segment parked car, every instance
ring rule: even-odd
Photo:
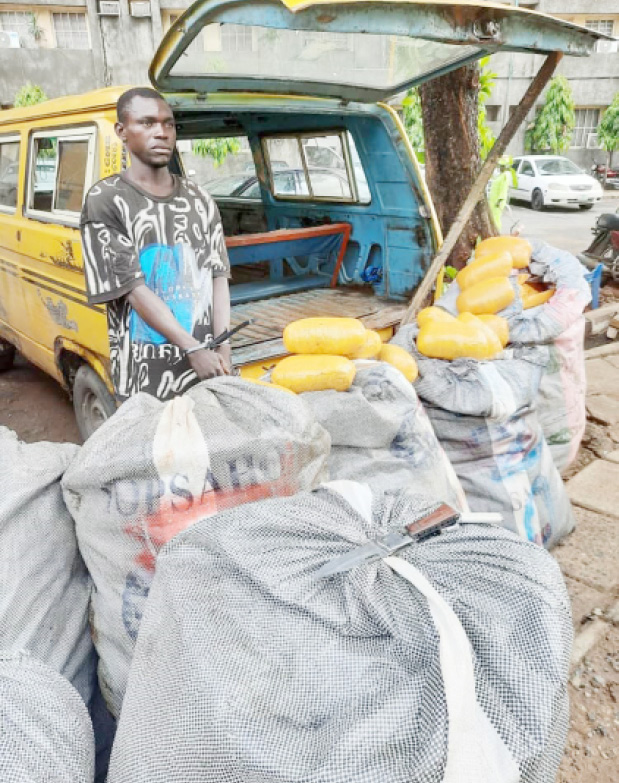
[[[260,185],[257,175],[248,177],[240,174],[206,182],[204,186],[213,197],[225,197],[249,199],[260,199]],[[345,173],[328,169],[310,168],[310,182],[315,195],[321,198],[335,197],[339,199],[350,196],[350,189],[348,179]],[[309,197],[304,169],[286,169],[273,171],[273,194],[277,197]],[[370,192],[364,177],[362,182],[357,174],[357,182],[361,204],[370,202]]]
[[[510,197],[515,200],[523,200],[529,202],[534,210],[541,210],[547,206],[560,206],[577,205],[582,209],[591,209],[603,196],[603,191],[598,181],[586,173],[567,158],[559,156],[541,155],[532,155],[514,159],[513,167],[517,175],[518,185],[510,189]]]

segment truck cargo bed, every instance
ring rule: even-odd
[[[232,306],[231,325],[235,326],[248,319],[252,323],[232,338],[233,361],[237,367],[282,356],[287,353],[282,342],[283,328],[292,321],[307,317],[330,316],[343,316],[359,318],[367,328],[384,329],[398,324],[406,309],[405,303],[380,300],[370,291],[335,288],[301,292],[261,301]]]

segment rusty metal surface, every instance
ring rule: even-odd
[[[252,324],[232,337],[233,358],[236,365],[243,365],[287,354],[281,338],[283,330],[288,323],[305,317],[334,316],[358,317],[368,328],[381,329],[397,324],[406,310],[406,304],[378,300],[372,292],[338,289],[320,289],[234,306],[231,315],[231,325],[235,326],[245,320],[250,320]]]

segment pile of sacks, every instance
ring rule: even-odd
[[[538,419],[558,470],[562,473],[575,459],[586,425],[585,393],[586,389],[584,354],[585,309],[591,300],[590,286],[585,278],[586,271],[578,259],[569,253],[542,242],[535,242],[531,245],[524,240],[507,237],[499,237],[481,243],[480,248],[497,246],[506,253],[513,244],[515,254],[512,281],[514,295],[509,303],[503,302],[505,309],[498,310],[486,309],[482,312],[496,313],[507,323],[510,346],[544,346],[548,353],[536,397],[536,410]],[[524,286],[517,283],[524,269],[542,286],[551,286],[547,293],[553,295],[534,308]],[[442,311],[454,316],[458,313],[461,290],[457,278],[438,303]],[[401,334],[394,342],[411,350],[411,340],[418,336],[408,333],[406,339]],[[480,263],[473,258],[469,266]],[[522,254],[527,246],[526,259]],[[458,276],[469,270],[467,266]]]
[[[298,395],[233,377],[209,380],[166,404],[144,394],[132,398],[80,448],[63,444],[21,444],[9,430],[0,430],[0,652],[0,690],[14,688],[23,704],[5,741],[39,747],[47,769],[77,770],[71,780],[104,780],[111,735],[99,712],[101,693],[118,724],[108,783],[274,780],[478,783],[542,783],[553,778],[561,756],[567,725],[566,679],[571,633],[569,604],[557,566],[543,549],[498,527],[464,525],[323,581],[315,580],[316,571],[329,560],[431,513],[441,502],[465,512],[471,503],[421,403],[411,383],[394,367],[379,361],[355,360],[355,378],[347,392],[327,390]],[[48,781],[14,750],[8,780]],[[70,732],[52,721],[31,722],[37,709],[43,716],[48,706],[70,717]],[[19,689],[29,687],[41,706],[31,706]]]

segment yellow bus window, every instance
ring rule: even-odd
[[[0,206],[14,210],[17,204],[17,193],[19,166],[19,141],[0,141]]]

